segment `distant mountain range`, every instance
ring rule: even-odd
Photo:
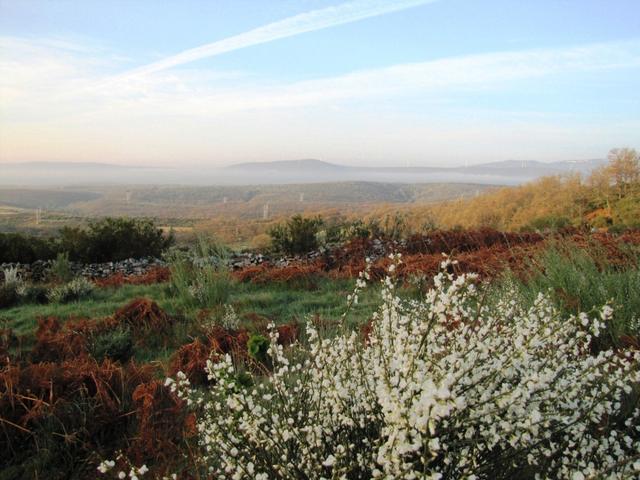
[[[465,166],[448,167],[354,167],[331,163],[315,159],[302,159],[285,161],[242,163],[220,168],[210,167],[172,168],[114,165],[103,163],[40,162],[0,164],[0,185],[40,186],[91,185],[148,185],[152,184],[193,185],[248,185],[335,182],[356,181],[398,183],[468,183],[499,185],[517,185],[543,176],[574,172],[587,174],[606,160],[563,161],[557,162],[521,161],[511,160]]]
[[[342,171],[351,167],[340,165],[315,159],[300,159],[298,160],[292,160],[265,162],[252,162],[236,164],[226,167],[226,170],[252,170],[273,171],[288,172],[295,171]]]
[[[242,163],[227,167],[225,171],[250,176],[259,175],[263,180],[288,179],[286,183],[308,181],[375,181],[411,183],[453,182],[512,185],[522,183],[543,176],[575,172],[587,174],[597,167],[603,164],[606,160],[563,161],[546,163],[537,161],[519,161],[511,160],[466,166],[446,167],[354,167],[335,164],[314,159],[286,161]]]

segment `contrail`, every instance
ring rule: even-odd
[[[114,78],[138,76],[160,71],[176,66],[209,57],[299,34],[323,29],[407,9],[437,1],[438,0],[356,0],[345,3],[292,16],[251,30],[243,33],[187,50],[163,59],[118,75]]]

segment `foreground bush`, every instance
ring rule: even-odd
[[[640,409],[634,391],[640,380],[640,353],[604,351],[592,356],[589,348],[611,318],[612,310],[606,305],[590,319],[586,314],[564,318],[542,294],[529,309],[523,308],[508,291],[495,305],[484,305],[474,285],[476,276],[441,273],[434,278],[434,286],[422,301],[401,301],[388,277],[383,283],[382,303],[364,339],[354,332],[322,339],[314,327],[307,325],[308,345],[282,349],[273,330],[268,349],[273,372],[248,386],[241,365],[234,365],[231,355],[222,356],[206,363],[212,387],[205,394],[189,389],[185,376],[167,383],[199,407],[198,430],[203,453],[201,466],[215,478],[287,478],[385,478],[389,479],[436,478],[458,479],[561,478],[580,480],[588,477],[629,478],[640,471]],[[357,302],[357,290],[350,301]]]

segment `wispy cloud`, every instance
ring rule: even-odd
[[[485,53],[358,71],[342,75],[267,87],[258,85],[242,86],[226,89],[200,84],[192,77],[196,84],[177,74],[169,78],[162,75],[144,82],[146,107],[166,108],[173,113],[212,116],[237,111],[283,108],[293,108],[320,105],[325,105],[329,102],[347,102],[380,97],[399,97],[418,94],[428,99],[430,94],[451,93],[467,94],[505,86],[514,81],[539,78],[551,75],[574,74],[579,76],[584,73],[611,69],[640,67],[640,39],[626,42],[615,42],[564,48]],[[182,92],[166,90],[171,83],[172,79],[182,86]],[[154,89],[153,84],[163,85],[163,92],[156,95],[149,95]],[[138,82],[129,82],[127,86],[129,92],[134,91]],[[135,98],[128,95],[129,99],[135,102]],[[188,92],[199,92],[195,95]]]
[[[368,18],[403,10],[434,2],[438,0],[357,0],[292,16],[251,30],[243,33],[187,50],[122,74],[115,78],[145,75],[201,59],[268,42],[305,33],[354,22]]]
[[[556,48],[483,53],[356,71],[340,75],[275,85],[255,76],[200,68],[167,70],[114,83],[110,88],[91,88],[124,63],[108,54],[86,52],[65,43],[0,37],[0,74],[0,158],[13,159],[49,158],[56,151],[57,158],[144,159],[198,158],[230,161],[250,154],[259,159],[267,151],[272,159],[319,154],[328,157],[382,155],[403,148],[417,160],[426,147],[445,152],[445,142],[474,144],[486,137],[487,146],[509,141],[513,152],[525,151],[518,143],[529,137],[559,149],[562,143],[577,144],[579,137],[600,144],[588,147],[593,151],[613,145],[628,144],[637,137],[637,122],[615,114],[603,121],[600,114],[588,131],[576,121],[558,123],[557,112],[571,113],[575,102],[569,92],[566,104],[555,106],[552,119],[524,117],[521,124],[514,122],[514,114],[483,112],[473,109],[469,126],[463,123],[469,115],[451,110],[487,92],[508,100],[510,91],[523,98],[534,80],[547,79],[551,94],[562,92],[562,83],[590,81],[620,70],[620,78],[632,78],[640,69],[640,39]],[[605,100],[580,98],[607,112]],[[565,123],[571,127],[570,142],[557,127]],[[469,133],[487,125],[486,136]],[[445,132],[437,128],[447,119],[450,123]],[[507,108],[538,108],[532,103]],[[554,79],[562,79],[556,92]],[[441,137],[441,143],[425,138]]]
[[[555,75],[571,74],[577,79],[586,72],[640,67],[640,39],[560,48],[483,53],[358,71],[340,75],[277,85],[263,85],[258,77],[243,77],[242,73],[197,69],[187,69],[159,72],[155,75],[138,77],[115,83],[108,88],[93,88],[104,81],[103,67],[91,56],[73,53],[73,49],[58,50],[12,39],[0,39],[0,44],[7,53],[0,58],[1,69],[12,74],[0,78],[0,89],[6,114],[13,112],[24,118],[30,111],[42,115],[73,111],[77,114],[107,110],[111,112],[126,111],[128,115],[162,114],[211,117],[232,112],[304,107],[376,99],[419,95],[424,101],[444,94],[459,95],[472,94],[489,89],[503,88],[516,81]]]

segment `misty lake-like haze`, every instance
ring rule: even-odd
[[[182,168],[123,166],[104,164],[58,163],[5,164],[0,166],[3,170],[0,185],[40,186],[158,184],[203,185],[246,185],[358,181],[412,183],[473,183],[495,185],[516,185],[542,176],[574,172],[587,174],[605,161],[599,160],[551,163],[512,161],[453,168],[423,167],[350,167],[313,160],[296,160],[292,161],[239,164],[222,168],[204,167]]]

